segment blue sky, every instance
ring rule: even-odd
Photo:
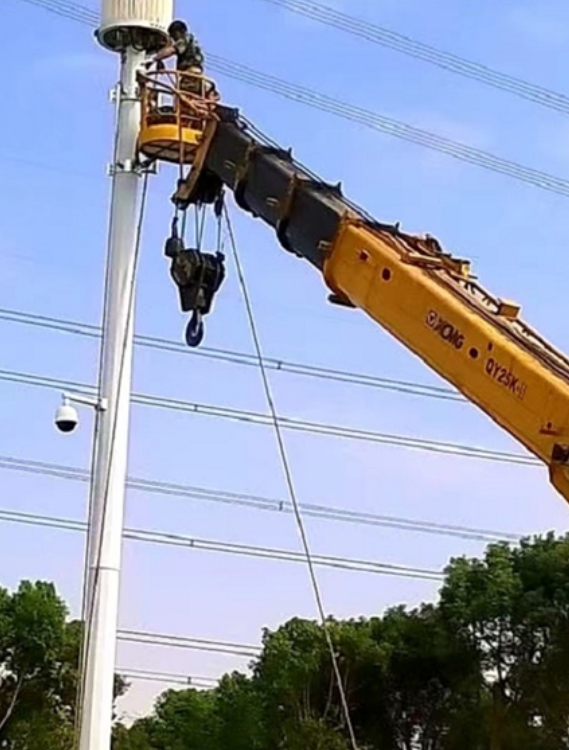
[[[4,0],[5,24],[42,41],[22,56],[19,33],[5,39],[5,59],[13,62],[4,79],[0,178],[1,306],[92,323],[99,322],[109,183],[106,173],[114,120],[106,93],[116,80],[116,59],[96,47],[88,28],[17,0]],[[400,220],[407,230],[435,234],[451,252],[473,259],[480,281],[497,294],[521,302],[525,317],[563,350],[569,350],[566,296],[567,200],[220,77],[222,96],[329,181],[342,180],[346,192],[382,221]],[[178,1],[178,15],[187,17],[207,50],[446,136],[563,177],[569,170],[569,129],[563,116],[300,18],[258,0]],[[567,528],[567,507],[548,485],[545,470],[495,464],[290,432],[287,443],[300,500],[423,519],[524,533]],[[255,643],[263,627],[273,628],[292,615],[314,616],[316,610],[303,566],[127,542],[125,546],[121,627]],[[360,313],[329,308],[322,282],[311,268],[282,251],[268,228],[234,211],[234,220],[266,356],[439,385],[437,378]],[[359,0],[334,5],[418,39],[563,92],[567,78],[568,6],[560,0],[490,3],[459,0]],[[287,496],[274,440],[268,428],[134,406],[132,414],[131,475],[274,497]],[[279,412],[297,418],[514,451],[519,448],[473,407],[275,373],[271,379]],[[224,541],[299,549],[292,516],[133,492],[128,496],[127,525]],[[258,372],[197,357],[136,349],[135,391],[266,413]],[[91,433],[88,413],[78,434],[63,439],[51,425],[58,393],[0,382],[0,454],[88,467]],[[480,553],[478,543],[307,519],[314,551],[440,569],[451,555]],[[53,579],[76,613],[79,604],[83,538],[69,532],[1,524],[0,529],[0,579],[9,587],[23,578]],[[166,167],[152,183],[139,278],[137,332],[180,340],[184,324],[161,248],[170,220],[169,196],[177,174]],[[92,340],[0,322],[0,368],[92,383],[96,375],[97,345]],[[326,570],[319,572],[328,610],[339,616],[369,615],[398,602],[413,604],[437,595],[434,583]],[[1,508],[83,519],[87,489],[81,484],[1,471]],[[120,666],[214,676],[245,662],[206,654],[120,645]],[[253,352],[252,345],[233,267],[207,324],[207,345]],[[136,683],[121,709],[132,718],[146,709],[160,686]]]

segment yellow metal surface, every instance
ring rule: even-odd
[[[202,172],[211,143],[216,133],[218,123],[216,119],[211,119],[208,123],[200,143],[196,150],[193,162],[193,166],[188,175],[178,183],[177,188],[172,198],[176,205],[183,204],[189,200]]]
[[[468,292],[467,283],[458,272],[453,273],[448,259],[441,255],[419,262],[407,243],[388,233],[347,218],[329,252],[324,271],[326,282],[333,292],[345,298],[364,311],[418,356],[431,368],[454,386],[549,467],[550,480],[565,499],[569,501],[569,467],[551,458],[555,445],[566,447],[569,443],[569,361],[530,331],[527,335],[515,319],[520,308],[511,302],[491,304],[482,296],[478,299]]]
[[[197,130],[186,127],[179,128],[176,124],[154,124],[141,128],[138,145],[139,151],[149,158],[157,158],[163,161],[175,163],[192,164],[194,159],[197,147],[202,140],[203,134],[202,130]]]
[[[216,117],[215,110],[218,99],[215,83],[198,72],[170,70],[166,68],[138,75],[141,99],[141,119],[138,143],[138,149],[145,157],[172,163],[188,165],[193,164],[197,148],[202,141],[209,122]]]

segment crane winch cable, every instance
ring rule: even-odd
[[[313,559],[307,532],[302,515],[286,446],[267,371],[264,365],[264,360],[260,338],[251,299],[232,224],[227,207],[223,205],[223,212],[225,216],[228,235],[239,284],[243,298],[255,351],[257,357],[266,400],[268,407],[290,500],[294,510],[294,514],[303,549],[315,599],[339,694],[342,712],[348,733],[352,750],[359,750],[346,692],[332,635]]]

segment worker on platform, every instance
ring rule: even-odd
[[[168,27],[169,43],[153,57],[153,62],[163,65],[163,61],[175,55],[177,60],[177,71],[181,73],[179,85],[181,91],[186,91],[193,94],[201,94],[201,83],[200,78],[203,74],[204,56],[200,46],[195,37],[189,30],[187,25],[184,21],[176,20]]]

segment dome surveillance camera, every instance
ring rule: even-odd
[[[79,423],[79,418],[77,410],[72,406],[67,403],[64,403],[58,407],[55,417],[55,424],[58,430],[63,433],[71,433],[76,429]]]

